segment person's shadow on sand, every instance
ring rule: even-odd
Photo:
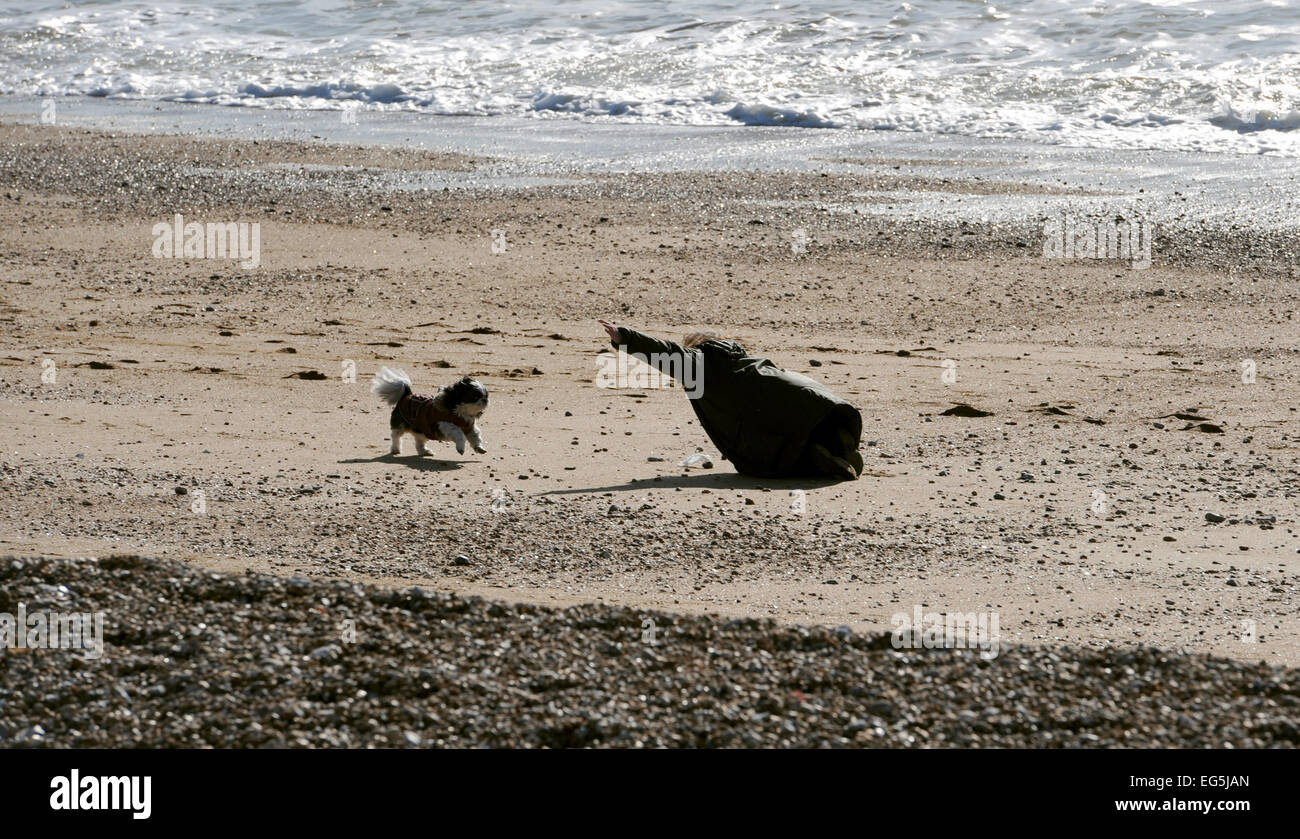
[[[572,489],[552,490],[536,493],[540,496],[600,493],[604,492],[643,491],[658,488],[667,488],[750,489],[790,490],[799,489],[809,490],[823,488],[844,482],[833,478],[754,478],[735,473],[693,473],[680,475],[666,475],[657,480],[650,478],[634,480],[624,484]]]
[[[425,455],[394,456],[388,453],[371,458],[355,458],[341,460],[337,463],[344,464],[390,463],[421,471],[448,471],[461,468],[463,461],[442,460]]]

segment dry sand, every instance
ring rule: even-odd
[[[392,190],[392,171],[483,166],[463,156],[103,134],[0,125],[0,429],[0,555],[75,557],[130,553],[184,560],[203,568],[340,578],[545,604],[595,603],[885,631],[896,612],[998,612],[1004,643],[1153,646],[1300,665],[1297,589],[1300,426],[1294,253],[1272,241],[1251,261],[1251,232],[1158,241],[1154,268],[1041,259],[1033,231],[907,227],[872,218],[850,221],[770,208],[762,197],[809,198],[856,186],[841,176],[632,175],[549,189],[444,191]],[[749,480],[728,467],[686,471],[675,464],[696,449],[714,453],[679,390],[612,390],[594,386],[603,334],[597,316],[673,338],[701,326],[725,329],[780,364],[826,381],[863,410],[866,475],[855,483]],[[367,388],[380,364],[406,368],[421,391],[473,373],[492,390],[483,427],[489,454],[460,456],[445,444],[429,457],[387,457],[387,417]],[[229,260],[153,259],[151,226],[179,211],[189,220],[260,222],[261,267],[245,271]],[[993,412],[981,418],[938,415],[959,402]],[[808,252],[792,254],[790,230],[808,229]],[[506,231],[506,252],[493,254],[491,230]],[[42,384],[43,360],[53,360],[58,381]],[[1242,360],[1255,361],[1257,380],[1243,383]],[[944,382],[944,359],[956,361],[957,382]],[[342,380],[344,360],[355,361],[356,382]],[[191,511],[201,489],[207,510]]]

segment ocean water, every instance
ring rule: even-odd
[[[1288,0],[1082,0],[1013,0],[995,5],[977,0],[853,0],[755,4],[720,0],[565,0],[498,2],[475,0],[282,0],[254,4],[242,2],[0,2],[0,94],[15,96],[88,96],[272,109],[355,109],[639,125],[728,126],[742,125],[998,138],[1093,148],[1174,150],[1300,156],[1300,8]]]

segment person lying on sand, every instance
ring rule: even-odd
[[[863,461],[858,449],[863,425],[859,411],[824,385],[798,373],[781,369],[768,359],[752,357],[738,341],[707,332],[689,334],[680,345],[598,319],[615,346],[677,379],[691,382],[688,395],[698,420],[723,457],[731,461],[737,472],[754,477],[833,477],[852,481],[862,473]]]

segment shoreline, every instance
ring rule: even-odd
[[[692,129],[458,117],[413,119],[410,115],[384,113],[359,126],[333,122],[326,111],[243,113],[247,109],[80,99],[55,127],[36,124],[36,100],[0,96],[0,126],[8,137],[7,184],[44,193],[68,191],[96,197],[95,211],[123,215],[168,215],[177,207],[263,214],[268,201],[305,201],[308,220],[353,223],[388,205],[394,223],[430,232],[429,219],[403,220],[428,210],[422,196],[439,191],[470,200],[524,196],[540,202],[610,201],[649,224],[649,205],[681,226],[762,224],[788,238],[795,229],[806,230],[813,247],[854,249],[866,254],[962,259],[999,253],[1015,258],[1040,254],[1046,224],[1063,216],[1085,223],[1138,223],[1154,230],[1156,264],[1294,279],[1300,260],[1300,205],[1292,199],[1300,182],[1300,161],[1260,156],[1097,150],[992,140],[971,141],[839,131],[831,141],[790,143],[792,128]],[[153,194],[95,171],[105,155],[128,155],[136,181],[195,183],[197,188]],[[147,138],[148,159],[128,141],[132,137]],[[23,153],[23,142],[47,147]]]

